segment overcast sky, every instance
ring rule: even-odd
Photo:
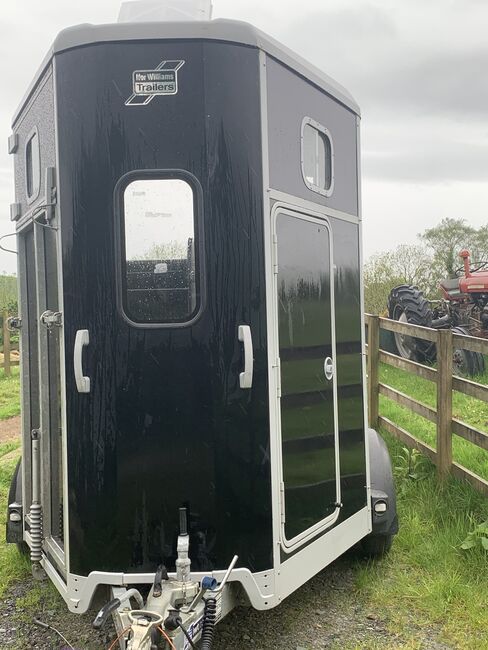
[[[362,150],[364,241],[366,255],[414,240],[418,232],[446,217],[462,217],[475,226],[488,222],[488,2],[483,0],[284,0],[214,0],[214,16],[250,21],[307,58],[349,89],[362,108]],[[11,116],[54,37],[63,27],[84,22],[102,23],[116,20],[120,3],[116,0],[85,0],[81,3],[64,0],[24,0],[20,2],[3,2],[0,14],[0,65],[1,69],[0,130],[3,144],[0,148],[0,234],[13,231],[9,218],[9,204],[14,201],[12,167],[6,144],[11,128]],[[0,252],[0,271],[15,271],[15,256]]]

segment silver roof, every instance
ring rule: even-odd
[[[333,79],[277,41],[246,22],[223,19],[207,21],[161,22],[139,23],[120,23],[96,25],[83,24],[65,29],[58,34],[13,118],[15,122],[39,79],[55,54],[71,49],[97,43],[126,41],[131,40],[197,39],[226,41],[245,45],[261,49],[308,79],[331,95],[355,113],[360,114],[359,107],[350,93]]]

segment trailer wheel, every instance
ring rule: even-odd
[[[390,292],[388,303],[389,318],[398,321],[428,327],[432,326],[432,311],[429,303],[420,290],[416,287],[408,285],[399,285]],[[398,353],[402,357],[421,363],[432,363],[436,356],[435,344],[431,342],[394,332],[394,339]]]
[[[8,504],[15,502],[22,503],[22,484],[21,475],[22,459],[19,459],[13,474],[9,490],[8,500]],[[17,541],[16,544],[18,551],[23,555],[28,556],[30,552],[29,547],[25,541]],[[8,535],[8,521],[7,523],[7,537]]]
[[[362,550],[366,556],[373,558],[376,557],[381,557],[388,553],[392,545],[393,539],[393,534],[381,534],[375,535],[371,534],[362,540]]]
[[[479,353],[460,348],[453,349],[453,374],[464,376],[474,376],[484,374],[485,370],[485,363],[483,355]],[[458,326],[451,329],[454,334],[469,335],[469,331],[463,327]]]

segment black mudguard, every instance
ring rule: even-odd
[[[6,527],[6,542],[9,543],[23,544],[22,513],[23,513],[22,500],[22,461],[20,458],[13,475],[9,491],[7,509],[8,507]],[[15,509],[20,515],[20,521],[10,521],[10,514],[12,509]]]
[[[370,460],[371,482],[372,518],[372,536],[391,536],[396,534],[399,528],[396,504],[396,493],[393,475],[391,459],[386,444],[381,436],[373,429],[368,428],[367,432]],[[375,512],[375,504],[379,501],[385,501],[387,505],[386,512],[379,514]]]

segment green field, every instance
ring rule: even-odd
[[[432,382],[396,368],[382,364],[380,370],[380,381],[432,407],[436,407],[436,385]],[[392,401],[380,395],[380,413],[428,444],[436,448],[436,425]],[[481,430],[488,431],[488,404],[458,392],[453,391],[453,417]],[[488,481],[488,452],[461,438],[453,435],[453,459]]]
[[[0,370],[0,421],[20,414],[20,384],[19,367],[13,367],[11,370],[11,377],[6,377],[3,370]]]

